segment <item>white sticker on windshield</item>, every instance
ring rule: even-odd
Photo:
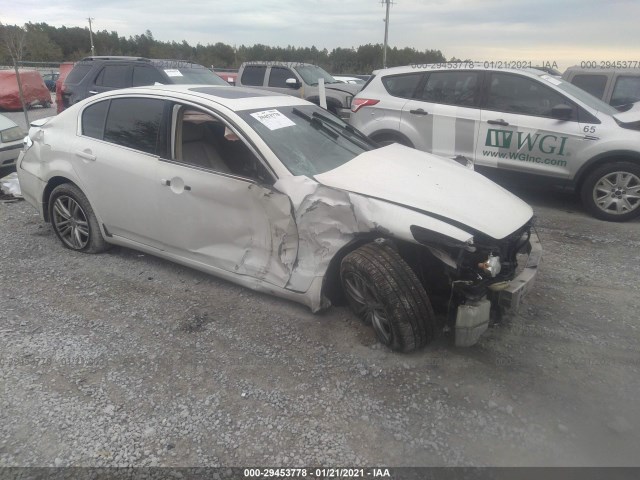
[[[542,75],[541,78],[542,78],[556,86],[561,84],[561,82],[555,78],[551,76],[547,75]]]
[[[271,130],[274,130],[282,128],[292,126],[296,124],[276,109],[263,111],[254,113],[250,115],[259,121]]]
[[[164,69],[165,73],[170,77],[181,77],[183,76],[181,72],[177,69]]]

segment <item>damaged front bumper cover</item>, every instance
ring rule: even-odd
[[[491,304],[497,305],[499,311],[503,313],[515,312],[519,309],[521,301],[527,293],[533,286],[542,257],[542,246],[536,233],[532,232],[529,241],[528,257],[524,269],[505,287],[495,292],[491,301],[485,299],[459,306],[457,310],[455,328],[455,346],[467,347],[474,345],[489,327]]]

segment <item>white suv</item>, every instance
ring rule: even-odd
[[[620,112],[572,84],[534,69],[511,69],[483,68],[467,62],[459,68],[424,65],[393,68],[377,71],[353,101],[351,124],[381,144],[397,142],[452,159],[465,158],[477,166],[524,174],[538,175],[558,183],[570,184],[579,191],[584,205],[596,218],[613,221],[626,221],[640,214],[640,102],[624,112]]]

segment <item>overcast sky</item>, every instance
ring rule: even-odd
[[[561,68],[588,60],[625,60],[640,61],[640,0],[398,0],[391,8],[389,42],[391,46],[441,50],[446,57],[470,58],[477,61],[506,60],[557,62]],[[369,43],[382,43],[384,36],[384,8],[379,0],[191,0],[183,3],[175,0],[57,0],[50,2],[39,0],[1,0],[0,19],[3,23],[23,25],[28,22],[44,22],[56,26],[88,26],[87,17],[94,17],[94,30],[117,31],[120,36],[138,35],[149,29],[157,40],[208,44],[218,42],[241,45],[260,43],[275,46],[315,46],[319,48],[354,47]]]

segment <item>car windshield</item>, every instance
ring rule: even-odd
[[[302,77],[306,84],[311,85],[318,85],[319,81],[318,82],[319,78],[323,78],[325,84],[336,83],[342,83],[334,78],[327,72],[321,68],[313,65],[294,66],[295,69]]]
[[[569,94],[589,107],[605,114],[612,115],[620,112],[615,108],[580,88],[564,80],[554,77],[552,83],[565,92]],[[541,77],[545,79],[545,76]]]
[[[336,168],[348,162],[365,151],[375,148],[362,134],[321,108],[309,105],[241,111],[240,115],[257,133],[293,175],[313,176]]]
[[[165,71],[173,82],[177,84],[195,84],[218,85],[228,85],[228,83],[218,76],[209,70],[201,66],[189,67],[189,65],[175,69],[170,69],[168,73],[166,68]]]

